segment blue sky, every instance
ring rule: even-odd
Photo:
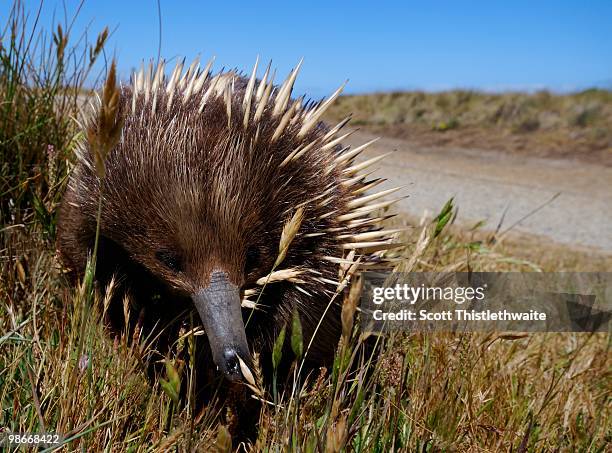
[[[191,58],[198,54],[205,58],[216,54],[216,67],[236,67],[250,71],[257,54],[265,61],[271,58],[283,77],[302,56],[304,65],[296,87],[296,94],[307,93],[316,98],[327,94],[348,78],[347,92],[363,92],[408,89],[437,90],[455,88],[472,88],[489,90],[534,89],[546,88],[558,91],[576,90],[595,85],[612,87],[612,1],[385,1],[278,2],[274,1],[180,1],[160,0],[162,16],[162,57],[171,58],[181,55]],[[115,30],[108,49],[115,54],[123,77],[144,58],[156,57],[158,45],[158,17],[156,0],[86,0],[74,28],[74,33],[80,33],[88,24],[92,33],[106,25]],[[49,26],[53,13],[63,17],[62,1],[45,0],[40,24]],[[68,11],[74,11],[79,0],[65,0]],[[38,0],[27,0],[26,4],[31,10],[38,5]],[[0,9],[0,20],[7,15]]]

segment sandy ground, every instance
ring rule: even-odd
[[[485,228],[494,230],[505,212],[502,231],[527,216],[513,230],[519,232],[543,236],[555,242],[575,247],[586,247],[612,254],[612,168],[574,161],[520,156],[500,152],[445,148],[416,148],[403,140],[383,137],[363,153],[361,160],[392,151],[390,156],[375,165],[380,168],[374,175],[388,178],[385,187],[406,186],[400,193],[408,197],[399,202],[399,209],[416,217],[427,211],[434,216],[450,197],[454,197],[459,210],[458,221],[470,224],[483,220],[487,221]],[[344,142],[355,147],[376,136],[357,131]]]

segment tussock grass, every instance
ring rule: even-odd
[[[609,126],[612,120],[612,91],[600,89],[591,89],[569,94],[554,94],[547,91],[532,93],[489,93],[461,90],[433,93],[417,91],[341,96],[326,114],[331,121],[338,121],[353,112],[353,125],[360,125],[375,132],[408,139],[422,145],[469,147],[526,153],[532,155],[576,158],[599,164],[612,165],[612,130]]]
[[[229,451],[240,446],[235,434],[238,421],[230,406],[215,402],[202,408],[196,406],[193,393],[194,357],[196,326],[181,332],[159,375],[150,380],[146,365],[155,357],[150,338],[128,329],[121,335],[111,336],[101,320],[108,303],[87,285],[71,289],[56,258],[53,243],[56,212],[71,161],[76,130],[67,117],[76,114],[79,89],[92,62],[87,58],[71,70],[58,63],[69,52],[68,34],[57,32],[58,40],[40,41],[37,52],[28,47],[23,11],[17,2],[8,29],[13,31],[3,35],[0,66],[2,206],[0,234],[0,427],[11,432],[56,432],[64,436],[64,451]],[[416,450],[491,451],[496,450],[529,451],[552,450],[604,451],[610,443],[610,339],[603,334],[398,334],[382,338],[367,355],[357,323],[357,297],[354,290],[342,295],[342,337],[332,369],[306,376],[296,373],[307,347],[299,336],[299,316],[293,319],[291,344],[295,362],[287,381],[275,373],[272,388],[263,388],[261,368],[277,368],[282,348],[275,348],[271,363],[261,363],[256,355],[249,379],[255,397],[262,402],[257,419],[257,436],[241,446],[254,451],[411,451]],[[542,264],[534,243],[534,257],[513,254],[521,248],[474,232],[452,230],[453,209],[450,203],[433,222],[394,218],[392,226],[411,226],[400,238],[409,244],[402,258],[411,270],[496,270],[501,271],[580,270],[581,261],[567,261],[567,266],[555,264],[555,249]],[[35,65],[34,55],[50,55]]]

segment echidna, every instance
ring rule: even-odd
[[[394,190],[370,193],[381,180],[368,180],[364,170],[379,160],[380,156],[358,164],[353,161],[371,142],[352,150],[340,144],[350,133],[340,134],[348,119],[330,128],[320,121],[323,114],[342,91],[342,87],[327,99],[317,103],[290,97],[301,61],[280,86],[274,85],[269,64],[261,79],[257,79],[257,62],[249,79],[233,71],[211,74],[212,59],[201,71],[197,60],[183,73],[183,63],[178,63],[167,81],[162,61],[155,70],[152,64],[135,73],[130,86],[120,86],[118,111],[123,123],[118,142],[105,158],[103,180],[95,168],[95,156],[90,137],[102,126],[102,101],[98,98],[84,126],[86,132],[60,213],[58,247],[65,264],[81,277],[94,244],[98,202],[102,196],[99,251],[96,278],[103,287],[115,275],[137,305],[163,321],[183,305],[197,309],[209,342],[214,362],[229,380],[241,379],[238,357],[250,363],[250,348],[269,349],[282,327],[290,322],[295,308],[300,315],[305,346],[320,324],[306,359],[321,364],[332,358],[340,333],[341,296],[329,303],[352,262],[363,266],[385,264],[384,251],[395,246],[393,231],[380,229],[383,218],[375,214],[395,201],[380,201]],[[283,259],[279,259],[279,244],[284,229],[290,221],[297,230]],[[245,331],[245,321],[257,299],[258,306]]]

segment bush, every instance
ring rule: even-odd
[[[450,130],[455,129],[459,127],[459,122],[456,118],[452,118],[447,121],[441,121],[435,124],[432,128],[434,130],[440,132],[444,132]]]
[[[540,125],[540,120],[536,117],[527,117],[519,119],[515,122],[512,128],[513,132],[522,133],[526,133],[533,132],[539,129]]]
[[[570,126],[578,127],[583,128],[594,125],[597,121],[601,110],[601,107],[597,104],[591,104],[589,105],[581,105],[576,108],[574,114],[569,121]]]

